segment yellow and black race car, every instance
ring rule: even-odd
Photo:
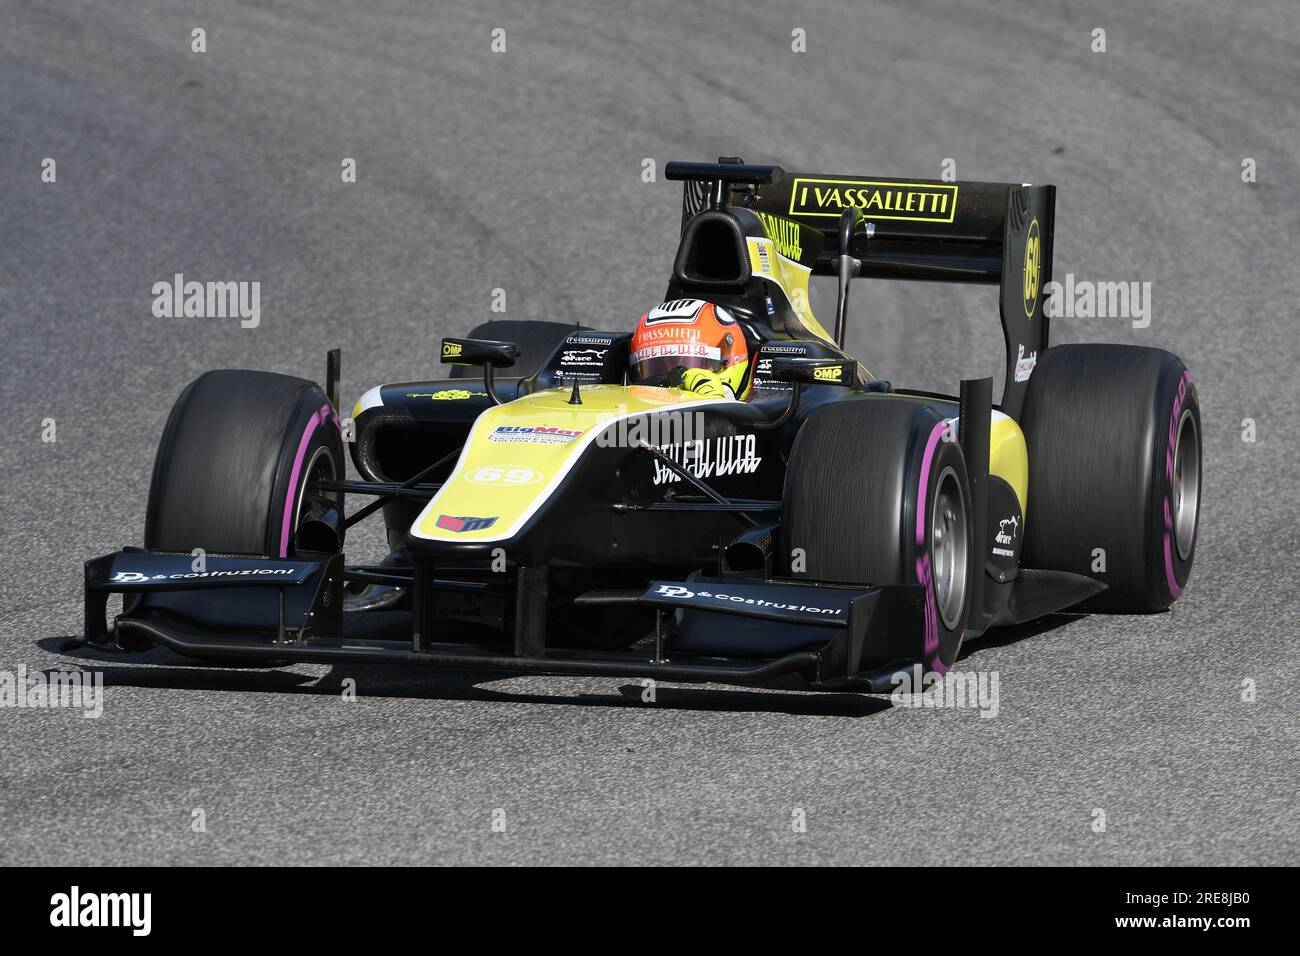
[[[197,659],[246,662],[367,661],[754,684],[795,672],[817,687],[889,691],[897,673],[951,668],[964,638],[1067,608],[1141,612],[1167,608],[1185,588],[1196,548],[1201,462],[1198,393],[1180,359],[1162,350],[1115,345],[1049,346],[1043,288],[1051,279],[1055,187],[806,174],[730,160],[668,164],[667,177],[685,182],[682,231],[664,301],[633,330],[599,330],[566,323],[495,321],[440,344],[446,378],[370,388],[343,421],[337,402],[339,352],[330,353],[325,384],[258,371],[210,371],[184,389],[167,422],[153,470],[143,545],[86,562],[86,640],[127,650],[161,644]],[[999,404],[990,378],[962,381],[955,396],[904,389],[876,376],[842,349],[851,279],[863,276],[997,285],[1008,360]],[[345,565],[342,554],[346,529],[382,510],[391,553],[380,565]],[[837,313],[829,331],[811,314],[807,285],[818,274],[838,280]],[[378,609],[408,613],[410,631],[357,634],[356,614]],[[106,621],[109,594],[123,594],[123,613]],[[345,445],[362,480],[346,479]],[[348,515],[347,495],[372,499]]]

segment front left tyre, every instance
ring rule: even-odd
[[[341,495],[310,492],[312,482],[345,477],[344,451],[338,416],[322,390],[314,383],[298,378],[260,371],[222,370],[204,373],[184,390],[173,407],[158,448],[146,512],[145,546],[152,550],[288,557],[294,552],[296,527],[304,516],[319,514],[327,505],[342,509]]]

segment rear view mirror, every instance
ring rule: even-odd
[[[776,357],[772,359],[770,378],[791,384],[790,397],[784,410],[772,421],[756,423],[755,427],[761,429],[772,429],[782,427],[793,418],[801,399],[801,387],[805,385],[824,385],[851,386],[857,381],[857,360],[837,360],[821,358]]]
[[[483,365],[499,368],[507,368],[514,365],[520,354],[520,349],[514,343],[490,340],[462,338],[443,338],[441,345],[441,362],[445,364],[468,365]]]
[[[470,366],[481,365],[484,370],[484,386],[493,404],[501,404],[494,385],[494,373],[497,368],[508,368],[513,366],[521,354],[519,346],[514,343],[490,340],[462,338],[443,338],[441,344],[440,359],[443,364]]]
[[[777,381],[809,385],[831,385],[848,386],[854,384],[856,361],[789,357],[773,359],[771,377]]]

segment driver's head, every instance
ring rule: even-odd
[[[681,299],[664,303],[641,316],[631,344],[630,361],[630,378],[633,383],[654,384],[675,368],[699,368],[718,373],[726,373],[748,362],[748,351],[743,331],[726,309],[699,299]]]

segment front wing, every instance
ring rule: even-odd
[[[344,569],[341,555],[311,555],[288,560],[239,557],[208,558],[201,569],[189,555],[130,550],[91,559],[85,566],[86,640],[95,647],[129,650],[159,644],[196,659],[276,663],[303,661],[423,664],[512,672],[650,678],[670,681],[760,684],[786,674],[800,674],[815,685],[888,692],[894,673],[933,663],[922,641],[924,588],[912,585],[838,587],[742,576],[649,582],[644,590],[593,590],[577,595],[574,604],[655,609],[654,637],[623,651],[593,651],[554,647],[547,639],[548,588],[546,568],[520,568],[513,577],[514,627],[508,646],[463,643],[442,639],[443,622],[434,619],[432,597],[438,590],[486,591],[489,582],[437,578],[431,565],[420,561],[404,580],[412,588],[413,618],[410,640],[350,639],[341,613],[343,577],[379,573]],[[123,610],[110,625],[104,618],[108,597],[123,594]]]

